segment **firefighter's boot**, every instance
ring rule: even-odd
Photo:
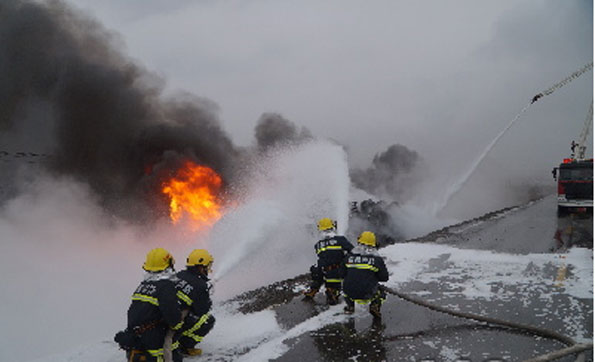
[[[379,300],[375,300],[370,303],[369,310],[370,314],[372,315],[375,320],[380,320],[382,317],[380,308],[381,306],[381,301]]]
[[[326,288],[325,294],[326,294],[327,299],[327,303],[330,305],[334,305],[338,304],[339,300],[339,290],[334,288]]]
[[[202,354],[202,349],[198,348],[185,348],[182,353],[185,355],[190,356],[198,356]]]
[[[304,299],[313,299],[316,294],[318,293],[319,289],[315,288],[311,288],[303,292],[304,296]]]
[[[134,349],[126,353],[127,361],[130,362],[144,362],[148,361],[148,357],[146,353],[143,351]]]

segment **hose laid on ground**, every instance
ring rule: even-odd
[[[503,320],[474,314],[470,313],[454,311],[440,306],[434,305],[420,299],[415,298],[399,292],[391,288],[381,286],[385,291],[407,301],[430,309],[436,311],[452,315],[454,316],[507,327],[517,329],[524,330],[536,335],[557,340],[569,346],[570,347],[544,355],[536,357],[525,362],[536,362],[551,361],[570,354],[580,353],[576,361],[584,360],[584,351],[593,349],[593,344],[579,344],[571,338],[554,331],[543,328]]]
[[[526,360],[525,362],[541,362],[552,361],[563,357],[570,354],[581,353],[577,357],[576,362],[582,361],[586,360],[583,352],[593,348],[593,344],[575,344],[575,345],[546,354]]]

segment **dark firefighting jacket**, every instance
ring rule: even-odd
[[[127,331],[134,333],[137,337],[137,343],[136,348],[147,352],[152,356],[157,357],[163,355],[163,346],[166,333],[169,328],[176,330],[182,326],[182,316],[178,299],[176,295],[175,281],[175,275],[170,272],[167,271],[159,273],[148,273],[145,278],[136,289],[132,296],[132,302],[128,310],[128,320]]]
[[[323,269],[330,266],[335,266],[339,267],[342,263],[345,256],[355,247],[343,236],[330,236],[318,241],[315,245],[315,249],[318,259],[318,267],[323,268]]]
[[[344,278],[343,283],[343,292],[350,298],[354,300],[368,301],[373,299],[378,290],[379,281],[388,281],[389,275],[385,263],[383,259],[374,248],[369,248],[358,244],[345,259],[341,269],[341,274]]]
[[[208,277],[191,267],[191,268],[181,271],[177,274],[178,280],[176,283],[177,295],[183,308],[189,311],[188,315],[185,317],[183,325],[177,336],[182,347],[187,348],[193,348],[194,345],[202,340],[205,335],[212,329],[215,323],[215,318],[209,313],[212,303],[210,296],[211,285]]]
[[[187,269],[179,272],[177,274],[178,279],[176,283],[177,296],[182,303],[183,308],[188,309],[197,316],[201,316],[208,313],[212,305],[212,302],[210,296],[210,288],[211,288],[208,277],[202,274]]]

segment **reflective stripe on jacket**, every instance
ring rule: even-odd
[[[353,253],[345,258],[344,264],[342,268],[342,273],[344,277],[343,284],[344,293],[352,299],[357,299],[366,300],[372,298],[378,289],[378,281],[387,281],[389,277],[388,271],[384,262],[383,258],[374,251],[367,249],[358,247],[352,251]]]
[[[322,268],[333,265],[340,265],[347,254],[353,249],[353,245],[343,236],[331,236],[318,241],[315,245],[315,250],[318,257],[318,266]]]

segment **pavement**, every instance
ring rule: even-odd
[[[288,351],[274,361],[520,361],[566,347],[560,342],[510,329],[492,326],[436,312],[389,295],[382,308],[383,314],[382,322],[375,322],[363,306],[356,305],[356,313],[352,316],[285,340]],[[572,269],[549,263],[538,267],[530,262],[523,264],[523,273],[534,274],[546,282],[534,284],[498,282],[498,274],[506,279],[507,270],[497,271],[489,284],[490,292],[503,297],[490,298],[470,298],[461,291],[461,285],[476,278],[474,269],[461,272],[447,253],[428,260],[428,271],[438,276],[425,280],[412,280],[398,286],[401,292],[420,296],[433,303],[459,310],[546,328],[566,334],[580,335],[581,342],[592,342],[593,328],[593,298],[577,298],[561,291],[560,284],[573,273]],[[571,247],[592,247],[593,215],[569,215],[563,218],[557,218],[555,197],[551,196],[521,207],[508,209],[438,231],[415,241],[452,246],[462,249],[481,250],[513,255],[518,260],[519,256],[538,253],[553,254],[562,258]],[[285,283],[280,283],[269,288],[281,294],[286,291],[285,298],[273,297],[284,302],[273,306],[279,324],[289,329],[327,310],[322,292],[311,302],[303,301],[295,289],[307,284],[307,276],[300,276]],[[259,298],[256,293],[251,296],[252,303],[246,304],[247,311],[266,308],[266,292]],[[587,360],[593,361],[593,351],[588,351]],[[342,306],[330,307],[341,314]],[[575,361],[572,356],[559,361]]]

